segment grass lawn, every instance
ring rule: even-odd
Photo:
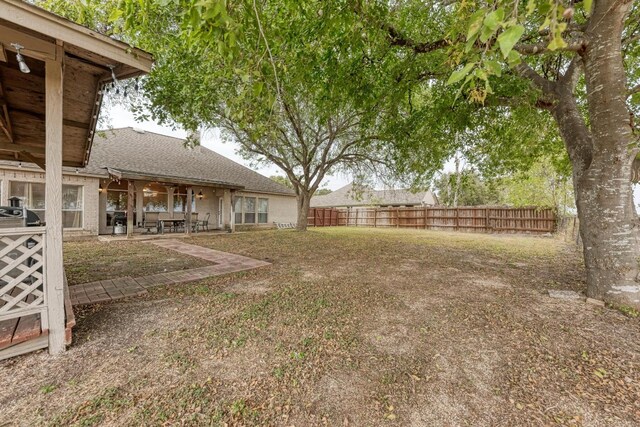
[[[194,237],[192,243],[271,261],[271,267],[214,278],[189,285],[157,288],[147,297],[84,308],[79,314],[71,349],[55,359],[40,352],[0,363],[0,425],[125,425],[440,426],[506,426],[535,425],[636,426],[640,418],[640,319],[626,317],[618,311],[548,298],[546,289],[584,290],[584,272],[579,252],[552,238],[479,235],[397,230],[329,228],[305,232],[275,231]]]
[[[127,276],[136,277],[153,274],[206,266],[212,264],[204,260],[143,242],[110,242],[86,241],[64,242],[64,263],[69,285],[73,285],[95,281]]]

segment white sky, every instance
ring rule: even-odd
[[[144,121],[140,122],[136,121],[132,113],[126,108],[121,106],[113,105],[108,107],[107,113],[109,118],[109,125],[114,128],[129,127],[136,127],[151,132],[183,138],[186,138],[187,134],[184,130],[174,130],[170,127],[161,126],[151,121]],[[201,144],[207,148],[250,168],[265,176],[279,175],[284,176],[284,173],[277,166],[255,167],[236,153],[238,149],[237,143],[226,143],[222,142],[217,131],[207,131],[202,135]],[[350,177],[338,175],[326,177],[321,187],[335,190],[342,187],[350,182]]]

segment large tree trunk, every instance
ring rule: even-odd
[[[575,98],[561,86],[558,91],[559,103],[554,112],[573,165],[574,184],[587,277],[587,295],[615,304],[640,308],[639,246],[636,229],[638,222],[633,203],[632,178],[632,166],[636,153],[631,147],[633,138],[626,101],[626,82],[621,53],[621,37],[623,24],[631,2],[602,0],[595,3],[587,34],[588,44],[582,56],[584,67],[590,123],[590,130],[586,127],[575,102]]]
[[[300,191],[297,196],[297,223],[296,227],[297,231],[306,231],[307,229],[308,216],[310,207],[310,200],[311,196],[310,193],[304,191]]]

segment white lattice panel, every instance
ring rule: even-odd
[[[40,233],[31,233],[19,234],[15,231],[5,235],[0,228],[0,320],[17,317],[33,313],[42,312],[46,306],[46,294],[44,288],[44,235]],[[23,233],[29,229],[24,229]]]

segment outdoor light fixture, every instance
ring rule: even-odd
[[[101,184],[99,184],[99,193],[102,193],[103,192],[103,188]]]
[[[21,45],[16,43],[12,43],[11,45],[16,51],[16,58],[18,62],[20,71],[26,74],[30,73],[30,69],[26,63],[23,56],[22,57],[21,51],[24,47]]]
[[[204,198],[204,195],[201,189],[197,195],[197,198],[201,200],[202,199]]]
[[[115,66],[113,65],[108,65],[106,66],[110,69],[113,82],[116,84],[118,83],[118,80],[115,74],[114,70]]]

